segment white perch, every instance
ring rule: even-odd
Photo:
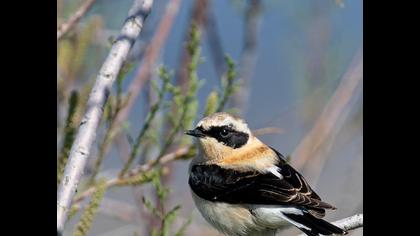
[[[95,140],[97,131],[103,112],[104,107],[111,91],[112,86],[132,46],[142,30],[144,22],[151,10],[153,4],[153,0],[134,0],[132,7],[119,35],[112,47],[98,74],[95,84],[89,96],[85,113],[80,125],[77,135],[71,149],[68,161],[57,194],[57,233],[61,235],[67,218],[67,214],[79,182],[83,174],[89,155],[91,147]]]
[[[331,223],[339,227],[345,231],[348,231],[353,230],[358,228],[363,227],[363,214],[356,214],[356,215],[349,217],[333,222]],[[301,234],[298,236],[306,236],[305,234]]]

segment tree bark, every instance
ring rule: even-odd
[[[130,10],[129,15],[123,25],[122,29],[118,38],[111,49],[97,76],[95,84],[90,94],[87,104],[87,108],[79,127],[77,135],[71,149],[68,162],[65,169],[64,174],[57,193],[57,233],[61,234],[67,218],[67,214],[77,187],[84,171],[90,151],[92,145],[96,137],[96,132],[100,122],[106,102],[111,91],[112,86],[132,46],[142,30],[144,22],[151,10],[153,4],[153,0],[135,0]]]

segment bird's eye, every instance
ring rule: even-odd
[[[224,138],[228,136],[229,132],[227,129],[222,129],[220,132],[221,137],[225,137]]]

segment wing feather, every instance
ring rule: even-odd
[[[234,204],[254,204],[279,205],[290,204],[307,209],[310,213],[316,217],[321,218],[325,215],[325,209],[336,209],[331,205],[320,200],[321,199],[311,188],[305,179],[284,160],[282,155],[273,149],[278,156],[278,171],[283,177],[282,179],[270,172],[264,173],[256,171],[248,171],[244,172],[231,169],[227,169],[215,164],[207,165],[192,165],[189,182],[192,191],[200,197],[207,200],[212,201],[224,202]]]

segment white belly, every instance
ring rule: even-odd
[[[192,192],[192,195],[196,205],[202,216],[214,227],[220,232],[230,236],[261,235],[275,235],[275,227],[265,225],[261,219],[258,219],[256,215],[251,213],[249,209],[254,207],[250,206],[236,204],[218,203],[208,201],[201,198]]]

